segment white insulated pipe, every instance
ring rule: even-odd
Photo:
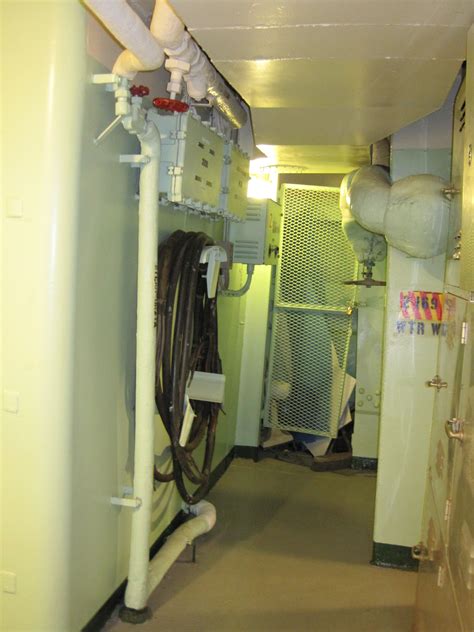
[[[428,174],[408,176],[392,183],[386,170],[378,166],[364,167],[345,176],[341,185],[341,208],[347,220],[355,219],[358,224],[368,231],[384,236],[388,244],[413,257],[427,259],[446,252],[449,226],[450,202],[443,193],[449,184],[439,177]],[[355,235],[355,227],[352,227],[353,237],[365,239],[366,235]],[[361,248],[365,248],[361,241]]]
[[[164,51],[140,18],[127,3],[126,0],[83,0],[89,9],[98,17],[117,40],[127,49],[121,53],[115,62],[112,72],[132,80],[138,71],[154,70],[162,66],[164,59]]]
[[[245,124],[247,119],[247,113],[236,97],[216,70],[201,49],[185,29],[185,25],[175,13],[167,0],[156,0],[155,7],[150,27],[151,32],[170,58],[166,65],[172,71],[172,78],[171,85],[178,85],[182,76],[186,82],[189,96],[196,100],[202,100],[207,96],[210,102],[219,109],[234,127],[239,128]],[[177,81],[173,82],[173,66],[175,67]]]
[[[171,73],[171,79],[168,88],[172,95],[179,93],[182,79],[186,81],[189,96],[196,100],[202,100],[207,96],[209,100],[229,121],[234,128],[241,128],[247,122],[247,113],[235,95],[209,61],[204,53],[186,30],[184,24],[176,14],[167,0],[156,0],[150,31],[125,0],[83,0],[90,9],[125,48],[116,60],[112,72],[132,80],[138,71],[155,70],[163,65],[165,51],[169,58],[165,65]]]
[[[155,352],[156,346],[155,301],[156,293],[155,280],[158,258],[158,234],[160,142],[160,134],[154,123],[147,122],[145,132],[137,134],[141,145],[141,154],[149,158],[149,162],[142,166],[140,176],[139,220],[138,231],[137,327],[135,435],[133,488],[135,497],[140,498],[142,504],[133,512],[128,582],[125,595],[125,603],[127,607],[137,610],[145,609],[148,596],[148,575],[150,536],[154,482],[154,428],[155,406]]]
[[[201,501],[195,505],[189,507],[189,511],[196,516],[196,517],[177,528],[169,537],[166,542],[158,552],[149,565],[148,584],[148,591],[150,595],[156,587],[157,587],[167,572],[185,548],[193,542],[196,537],[208,532],[214,527],[216,520],[216,511],[214,506],[210,503],[206,501]]]

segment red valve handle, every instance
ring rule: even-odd
[[[142,85],[138,86],[133,85],[130,89],[130,92],[132,96],[136,96],[143,97],[149,95],[150,91],[148,87]]]
[[[166,98],[162,98],[158,97],[158,98],[153,99],[153,104],[156,108],[167,111],[174,112],[183,113],[189,111],[189,105],[184,102],[179,100]]]

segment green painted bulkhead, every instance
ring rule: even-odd
[[[18,412],[3,411],[1,458],[3,475],[1,501],[2,569],[16,572],[16,592],[1,592],[3,624],[7,630],[80,630],[127,577],[132,510],[110,505],[110,499],[132,486],[135,377],[135,343],[138,203],[138,170],[119,163],[119,155],[139,152],[138,140],[119,127],[97,147],[92,141],[114,118],[114,96],[91,82],[92,74],[110,71],[87,52],[104,46],[91,19],[76,0],[61,2],[2,2],[2,76],[4,84],[14,85],[27,67],[34,84],[34,108],[29,80],[19,85],[14,102],[2,92],[2,160],[3,194],[5,200],[20,200],[23,215],[5,213],[2,225],[2,364],[4,385],[19,391]],[[217,466],[233,449],[237,414],[242,332],[241,315],[246,299],[220,297],[219,306],[220,353],[226,378],[225,412],[220,415],[213,466]],[[159,212],[160,241],[176,229],[206,232],[217,240],[222,238],[223,222],[213,222],[164,207]],[[174,484],[161,484],[156,491],[150,545],[160,536],[183,506]],[[156,453],[161,455],[168,442],[158,417],[156,425]],[[235,287],[242,283],[243,265],[233,269],[231,282]]]

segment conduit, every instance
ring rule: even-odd
[[[247,293],[250,288],[253,276],[254,270],[254,264],[247,264],[247,277],[245,282],[243,286],[236,290],[224,290],[219,293],[223,296],[230,297],[240,297]]]

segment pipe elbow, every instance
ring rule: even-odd
[[[205,98],[207,94],[207,82],[204,76],[200,75],[186,75],[185,78],[188,93],[190,97],[198,101],[199,101]]]
[[[214,505],[207,501],[203,500],[198,503],[194,505],[189,506],[189,511],[195,516],[203,519],[207,527],[206,532],[208,532],[212,530],[216,523],[217,518],[216,509]]]
[[[156,0],[151,22],[150,27],[150,31],[159,43],[165,49],[172,49],[179,48],[182,44],[183,39],[185,35],[185,29],[183,23],[166,0]]]
[[[384,168],[376,166],[364,167],[356,171],[353,175],[348,188],[347,196],[352,214],[355,218],[365,229],[378,234],[384,234],[384,219],[389,203],[391,182],[389,174]]]
[[[160,158],[161,140],[159,129],[153,121],[148,120],[144,132],[138,135],[138,138],[141,144],[141,150],[143,154],[153,159]]]
[[[410,256],[425,259],[440,255],[446,251],[450,212],[450,201],[443,195],[442,190],[449,185],[442,178],[428,174],[421,174],[406,177],[394,183],[391,190],[390,203],[384,222],[386,238],[390,245],[404,252]]]
[[[147,67],[129,50],[125,50],[117,57],[112,70],[113,73],[131,80],[133,80],[138,72],[142,71],[151,70]]]
[[[89,9],[94,13],[124,48],[134,55],[140,66],[139,70],[152,70],[161,66],[164,61],[164,51],[143,22],[125,0],[84,0]],[[124,60],[119,61],[124,72],[130,74],[136,71],[137,61],[133,61],[128,55],[125,60],[131,65],[126,66]]]

